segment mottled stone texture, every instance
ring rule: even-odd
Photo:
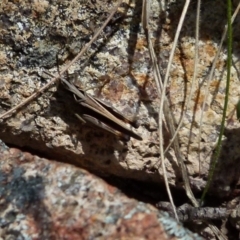
[[[189,239],[201,239],[201,238],[185,229],[173,219],[169,218],[166,214],[158,211],[150,205],[128,198],[116,188],[108,184],[84,170],[74,167],[74,166],[44,159],[19,150],[15,148],[9,148],[1,142],[0,148],[0,239],[54,239],[58,240],[63,239],[67,240],[92,239],[139,239],[164,239],[176,239],[182,240]]]
[[[141,27],[141,1],[125,1],[98,39],[77,63],[69,69],[69,80],[73,79],[80,85],[86,87],[96,87],[88,92],[110,103],[127,116],[139,119],[140,126],[137,131],[143,136],[143,141],[132,139],[126,143],[120,141],[110,134],[91,125],[83,125],[74,115],[79,109],[73,98],[59,84],[53,87],[12,116],[0,122],[0,138],[7,143],[37,151],[51,158],[73,163],[101,174],[111,174],[122,177],[162,183],[163,179],[157,170],[159,159],[159,146],[157,128],[157,118],[159,102],[145,36]],[[47,79],[41,78],[38,73],[41,67],[57,73],[57,54],[60,69],[71,60],[88,41],[102,24],[117,1],[90,1],[80,0],[64,1],[58,0],[46,1],[7,1],[1,0],[0,8],[0,114],[21,102],[46,83]],[[200,191],[204,188],[210,162],[219,132],[224,96],[226,74],[225,67],[226,51],[222,52],[216,66],[214,78],[210,82],[209,95],[204,110],[202,106],[206,92],[207,78],[224,27],[226,6],[220,1],[206,1],[202,5],[198,73],[191,101],[179,135],[181,152],[185,158],[193,190]],[[189,94],[193,73],[194,56],[195,1],[188,11],[172,66],[168,87],[168,96],[173,114],[177,123],[182,113],[184,102]],[[150,33],[163,75],[164,75],[175,32],[183,6],[184,1],[169,2],[164,11],[160,12],[162,1],[151,1]],[[240,164],[238,162],[240,158],[239,146],[240,138],[239,129],[240,125],[235,116],[228,122],[223,143],[223,149],[211,192],[216,196],[229,196],[233,188],[238,185]],[[240,92],[239,77],[239,32],[235,32],[233,58],[235,65],[232,71],[228,114],[232,111],[239,98]],[[170,185],[182,188],[181,176],[173,148],[167,154],[166,166]],[[200,119],[203,110],[202,133],[198,146]],[[239,30],[239,17],[234,26]],[[169,135],[165,133],[165,142],[169,141]]]

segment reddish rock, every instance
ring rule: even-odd
[[[86,171],[71,165],[49,160],[32,155],[14,148],[8,149],[8,147],[1,142],[0,153],[0,205],[1,209],[0,218],[0,223],[1,229],[0,236],[4,239],[65,239],[69,240],[90,239],[184,239],[201,239],[196,235],[185,229],[173,219],[169,218],[166,213],[160,212],[150,205],[126,197],[121,191]]]

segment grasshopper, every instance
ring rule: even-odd
[[[81,115],[75,114],[83,123],[89,122],[108,131],[112,133],[121,139],[127,141],[132,137],[138,140],[142,140],[142,137],[133,131],[126,123],[127,123],[136,128],[138,127],[136,121],[131,120],[124,116],[118,111],[111,106],[107,104],[99,99],[91,96],[81,89],[77,88],[76,86],[64,79],[64,78],[60,77],[61,82],[65,88],[74,94],[75,99],[81,106],[83,112]],[[46,72],[48,75],[52,75],[50,73]]]

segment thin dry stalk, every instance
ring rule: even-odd
[[[179,37],[180,32],[185,18],[188,7],[190,3],[190,0],[187,0],[185,3],[180,20],[178,26],[175,36],[171,53],[170,54],[169,61],[165,77],[163,84],[161,99],[160,103],[159,118],[160,139],[164,138],[163,137],[163,125],[162,127],[164,108],[164,101],[166,97],[166,91],[167,83],[169,78],[171,66],[173,61],[173,58],[176,47]],[[183,161],[183,158],[180,151],[179,147],[179,143],[177,139],[176,137],[173,143],[175,152],[181,170],[185,186],[186,193],[188,197],[191,201],[194,206],[197,207],[198,203],[194,196],[194,195],[191,189],[189,180],[186,167]],[[173,124],[172,127],[170,125],[170,132],[173,137],[175,133],[175,129]],[[164,153],[163,146],[159,145],[163,149],[159,150]],[[170,113],[167,114],[171,115]]]
[[[142,11],[142,26],[147,36],[148,47],[151,59],[153,66],[154,79],[155,79],[157,86],[159,97],[161,96],[162,88],[162,81],[159,68],[158,67],[156,55],[153,47],[152,44],[148,30],[149,15],[150,11],[150,7],[151,1],[144,0],[143,2]],[[179,221],[179,220],[174,202],[172,196],[167,176],[167,171],[166,171],[164,154],[163,149],[164,140],[163,137],[160,137],[160,153],[164,180],[168,196],[176,219]]]

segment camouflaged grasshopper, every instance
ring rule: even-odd
[[[105,103],[99,99],[91,96],[81,89],[77,87],[63,78],[60,77],[61,82],[65,88],[74,94],[75,99],[81,106],[81,114],[75,114],[83,123],[89,122],[108,131],[112,133],[121,139],[127,141],[132,137],[138,140],[142,140],[142,137],[133,131],[126,123],[127,123],[136,128],[138,127],[136,121],[131,120],[122,115],[122,114],[111,106]],[[51,74],[46,72],[49,76]]]
[[[76,115],[81,121],[86,122],[90,122],[114,134],[120,138],[124,140],[128,141],[130,137],[140,140],[142,140],[142,137],[136,133],[130,128],[125,124],[127,123],[134,127],[138,127],[135,121],[129,119],[124,116],[118,111],[111,106],[105,103],[99,99],[91,96],[82,90],[78,88],[61,77],[61,81],[66,88],[68,90],[73,93],[76,100],[83,108],[83,113],[80,117],[77,113]]]

